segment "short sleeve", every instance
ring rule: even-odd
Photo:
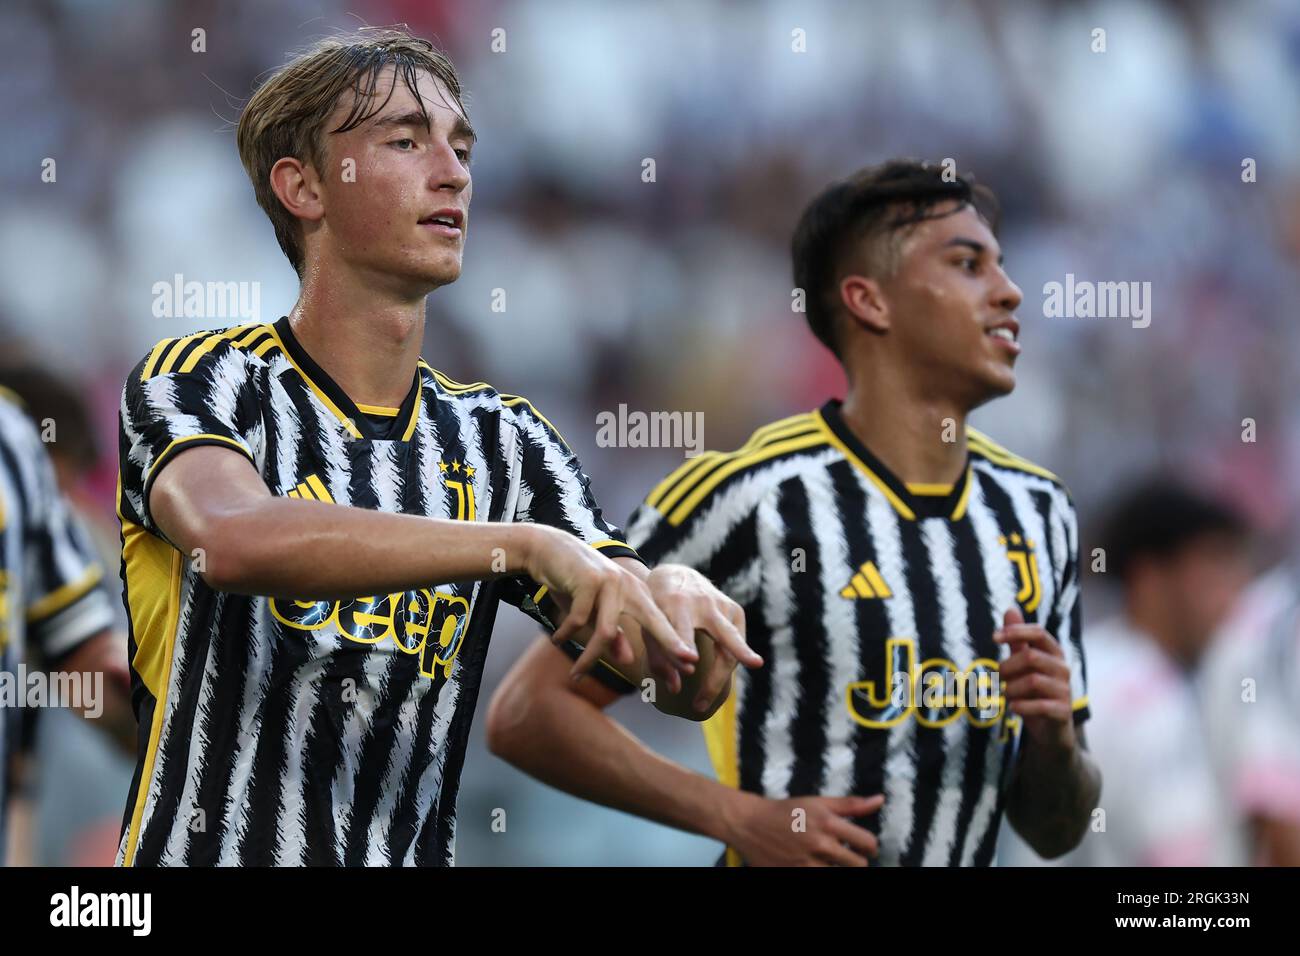
[[[1087,721],[1090,716],[1087,682],[1086,661],[1083,642],[1082,615],[1080,592],[1080,547],[1077,514],[1069,495],[1062,490],[1064,534],[1066,545],[1066,559],[1058,590],[1056,604],[1050,617],[1048,629],[1060,644],[1070,669],[1070,682],[1074,721],[1077,725]]]
[[[221,332],[161,341],[129,375],[122,392],[119,435],[123,514],[155,534],[160,534],[148,511],[149,492],[162,467],[179,452],[203,445],[217,445],[234,449],[256,464],[261,422],[255,387],[243,353],[230,345]]]
[[[11,479],[21,491],[23,551],[22,600],[26,639],[50,665],[60,660],[88,639],[113,625],[112,603],[105,586],[103,570],[85,528],[59,492],[52,464],[34,426],[20,413],[7,406],[0,428],[0,441],[4,446],[0,459],[15,473]]]

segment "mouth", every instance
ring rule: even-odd
[[[1013,356],[1021,353],[1021,346],[1018,341],[1019,323],[1013,318],[1007,318],[993,324],[985,329],[985,335],[995,340],[999,346]]]
[[[436,211],[420,219],[418,224],[422,227],[429,230],[435,234],[446,238],[459,239],[463,234],[464,213],[460,209],[446,208]]]

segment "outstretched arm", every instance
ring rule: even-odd
[[[875,835],[849,821],[879,811],[882,797],[808,797],[774,800],[732,788],[671,761],[646,746],[602,711],[620,695],[590,678],[576,685],[569,679],[569,661],[541,639],[518,660],[492,698],[487,720],[487,740],[492,752],[545,783],[579,797],[682,830],[714,838],[736,849],[749,865],[862,865],[878,851]]]
[[[547,526],[442,520],[273,496],[247,457],[224,447],[205,444],[170,457],[151,485],[149,508],[156,525],[181,553],[195,562],[206,583],[218,590],[302,600],[334,599],[415,589],[433,582],[457,582],[524,573],[564,597],[577,612],[559,626],[572,631],[592,619],[594,652],[584,664],[594,664],[596,655],[607,655],[618,636],[618,620],[623,614],[640,626],[676,668],[691,668],[698,652],[683,642],[638,577],[568,533]]]

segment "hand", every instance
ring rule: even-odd
[[[74,707],[83,717],[94,720],[100,729],[112,737],[125,753],[134,754],[137,747],[137,723],[130,696],[130,675],[127,665],[125,645],[119,636],[105,629],[85,641],[68,655],[59,665],[59,672],[69,674],[88,674],[102,673],[104,693],[99,701],[84,701],[85,706]]]
[[[868,866],[868,859],[878,856],[878,839],[872,832],[850,821],[878,812],[884,801],[882,793],[867,797],[833,797],[811,796],[779,800],[766,798],[743,791],[736,791],[725,829],[725,840],[750,866]],[[803,810],[802,818],[796,816],[796,810]],[[800,818],[803,825],[795,827]]]
[[[719,590],[702,574],[688,566],[667,564],[653,568],[646,582],[651,595],[683,641],[702,650],[695,642],[697,632],[702,631],[713,639],[713,653],[705,656],[706,670],[697,676],[693,706],[696,711],[704,713],[730,684],[732,672],[739,661],[752,668],[763,666],[762,658],[748,646],[745,640],[745,618],[743,609]],[[646,643],[647,664],[653,674],[666,677],[670,694],[681,690],[681,679],[676,669],[671,668],[657,645]]]
[[[77,649],[70,653],[60,666],[61,671],[72,673],[89,673],[102,672],[105,683],[111,691],[129,696],[131,681],[126,655],[125,641],[110,631],[103,631],[82,643]]]
[[[633,650],[619,630],[619,618],[626,613],[647,633],[646,647],[656,646],[672,671],[692,672],[700,654],[680,638],[645,586],[635,575],[575,537],[557,529],[537,525],[537,536],[525,560],[526,573],[549,589],[566,615],[551,637],[558,646],[594,620],[594,630],[570,674],[576,680],[591,669],[602,656],[619,663],[632,664]]]
[[[993,634],[995,642],[1009,645],[1012,654],[1000,663],[999,677],[1008,708],[1022,718],[1027,739],[1064,753],[1071,751],[1077,744],[1074,726],[1069,668],[1058,642],[1041,626],[1026,624],[1018,606],[1005,612],[1003,626]]]

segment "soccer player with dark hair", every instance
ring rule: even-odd
[[[1020,291],[1002,268],[991,192],[936,166],[899,160],[867,169],[823,191],[804,212],[793,238],[794,284],[805,291],[810,329],[841,361],[849,379],[846,398],[762,427],[735,453],[702,453],[659,482],[629,521],[629,539],[647,559],[680,562],[699,569],[744,608],[750,645],[767,661],[761,670],[737,672],[735,692],[704,728],[718,783],[655,755],[610,720],[589,719],[632,686],[609,673],[576,688],[564,680],[566,658],[540,641],[516,666],[491,702],[489,746],[521,769],[577,795],[723,841],[731,864],[990,864],[1002,815],[1044,856],[1063,854],[1080,841],[1099,794],[1100,776],[1085,747],[1082,724],[1088,715],[1079,603],[1079,543],[1075,509],[1062,482],[966,425],[969,412],[1015,387]]]
[[[1228,500],[1185,485],[1173,474],[1126,484],[1098,531],[1105,562],[1101,579],[1117,587],[1121,601],[1113,617],[1090,624],[1086,632],[1095,713],[1090,728],[1091,754],[1107,781],[1104,827],[1090,828],[1082,842],[1059,862],[1072,866],[1241,866],[1251,862],[1247,807],[1239,805],[1231,767],[1258,768],[1264,755],[1274,759],[1268,779],[1272,788],[1295,771],[1294,746],[1277,748],[1279,728],[1295,726],[1286,712],[1291,696],[1268,682],[1267,667],[1224,673],[1213,662],[1251,575],[1251,531],[1245,519]],[[1001,861],[1014,865],[1040,863],[1013,839],[1005,841]],[[1292,831],[1283,818],[1260,819],[1264,835],[1283,837]],[[1241,677],[1261,677],[1260,700],[1243,700]],[[1253,614],[1249,630],[1266,630],[1271,614]],[[1273,799],[1266,806],[1281,807],[1285,801]]]
[[[266,80],[244,109],[236,132],[240,156],[284,251],[302,280],[293,313],[277,321],[162,340],[131,373],[122,393],[119,502],[135,701],[140,722],[139,759],[125,814],[118,862],[135,864],[449,864],[452,860],[458,783],[497,604],[507,600],[554,629],[556,642],[584,647],[574,672],[582,674],[601,656],[633,679],[652,675],[665,689],[660,709],[699,720],[716,710],[736,662],[761,663],[744,643],[741,610],[693,569],[668,565],[650,572],[602,514],[573,451],[530,402],[482,383],[460,384],[421,360],[426,295],[460,275],[471,193],[470,154],[475,140],[454,69],[430,44],[399,31],[365,31],[318,44]]]
[[[1233,554],[1236,564],[1244,560],[1250,529],[1242,514],[1224,500],[1185,486],[1170,478],[1146,479],[1119,496],[1109,509],[1102,532],[1102,543],[1110,578],[1124,588],[1145,587],[1150,570],[1176,567],[1190,554],[1205,558],[1199,566],[1210,570],[1219,556]],[[1165,610],[1178,619],[1173,629],[1187,632],[1187,640],[1169,641],[1166,649],[1173,657],[1198,656],[1211,637],[1215,621],[1227,614],[1236,587],[1227,587],[1222,591],[1207,586],[1216,576],[1212,573],[1198,577],[1193,576],[1181,581],[1182,588],[1171,589]],[[1196,603],[1207,602],[1203,611]]]
[[[8,686],[0,700],[0,864],[6,860],[7,808],[11,782],[11,763],[22,733],[23,711],[12,695],[28,693],[28,682],[19,679],[20,670],[34,655],[42,668],[59,675],[105,675],[75,691],[62,702],[87,716],[108,718],[100,726],[107,732],[121,734],[125,724],[125,663],[112,631],[113,613],[102,570],[87,533],[61,495],[51,462],[35,423],[27,416],[20,396],[0,386],[0,679]],[[61,678],[57,686],[66,686],[67,678]]]

